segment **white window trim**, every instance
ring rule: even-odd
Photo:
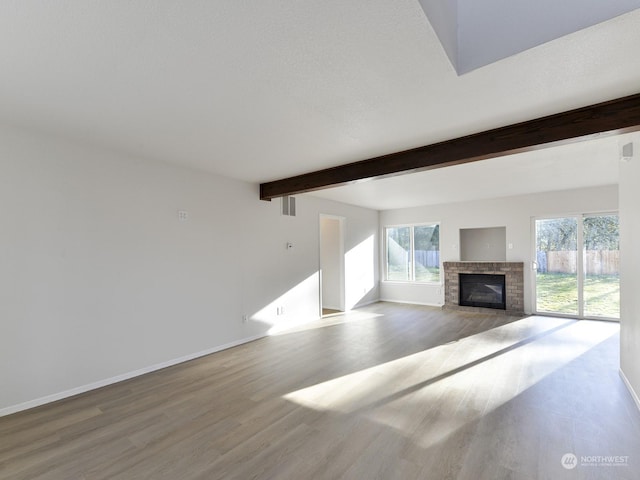
[[[385,225],[382,227],[383,245],[383,266],[384,274],[382,282],[388,284],[423,286],[436,285],[441,286],[443,282],[442,276],[443,268],[441,256],[440,255],[439,268],[440,273],[438,281],[419,281],[415,280],[415,259],[414,236],[413,227],[430,226],[438,225],[439,229],[439,234],[441,234],[441,221],[435,221],[433,222],[426,222],[399,224]],[[387,237],[386,230],[392,228],[407,228],[408,226],[411,230],[410,239],[410,253],[411,277],[414,279],[408,280],[388,280],[388,274]],[[441,252],[440,241],[438,251]]]

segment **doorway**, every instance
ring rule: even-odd
[[[620,320],[619,247],[619,236],[618,215],[614,213],[575,215],[563,217],[534,219],[535,255],[534,267],[535,311],[539,313],[547,313],[582,318]]]
[[[344,248],[344,217],[340,217],[321,214],[320,219],[320,300],[321,316],[327,316],[345,311]]]

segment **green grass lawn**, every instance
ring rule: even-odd
[[[426,267],[418,263],[417,262],[415,271],[416,281],[423,282],[432,282],[436,283],[440,281],[439,272],[439,268],[431,267]]]
[[[415,281],[420,282],[432,282],[437,283],[440,281],[439,272],[439,268],[435,267],[426,267],[418,263],[415,269]],[[409,273],[406,265],[388,265],[387,280],[405,281],[409,281]]]
[[[543,312],[552,312],[578,315],[577,277],[573,274],[537,273],[537,310]],[[589,276],[585,279],[584,286],[585,316],[597,316],[619,318],[620,313],[619,296],[619,277],[611,275],[600,275],[598,276]]]

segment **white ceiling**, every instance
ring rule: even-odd
[[[234,0],[153,0],[122,2],[91,0],[3,0],[0,9],[0,122],[49,132],[106,148],[253,182],[267,181],[394,152],[635,93],[640,87],[640,9],[556,40],[458,77],[417,0],[383,0],[317,1],[263,0],[257,3]]]
[[[622,145],[633,141],[636,149],[640,147],[639,134],[628,134],[621,136],[613,136],[476,162],[401,176],[382,179],[313,192],[311,195],[380,210],[439,204],[507,196],[617,184]]]

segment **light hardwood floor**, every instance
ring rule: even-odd
[[[305,328],[271,337],[26,412],[0,418],[0,479],[31,480],[174,479],[471,479],[640,479],[640,414],[618,375],[618,324],[543,317],[516,318],[443,311],[435,308],[378,303],[356,311],[319,321]],[[621,466],[582,465],[583,456],[629,456]],[[563,467],[560,459],[566,453],[576,454],[578,466],[570,470]]]

